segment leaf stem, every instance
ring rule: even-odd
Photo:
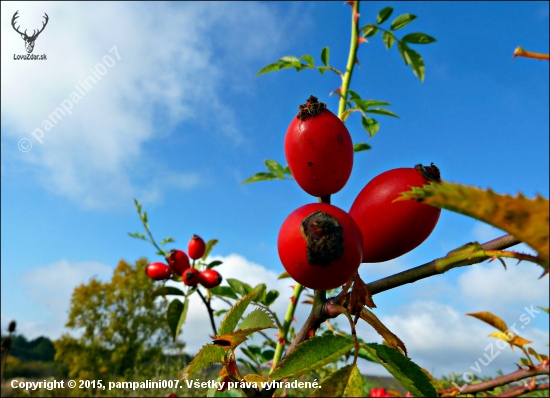
[[[438,259],[411,269],[387,277],[367,284],[367,286],[372,295],[389,290],[402,285],[415,282],[418,280],[444,273],[454,268],[484,261],[491,257],[485,257],[473,260],[469,263],[465,264],[461,261],[454,262],[450,261],[444,268],[438,267]],[[522,243],[512,235],[508,234],[481,245],[482,250],[502,250],[520,243]]]
[[[287,309],[282,328],[279,329],[279,337],[275,351],[274,357],[272,363],[272,369],[274,369],[280,360],[282,356],[283,351],[283,347],[286,342],[289,329],[292,322],[299,298],[303,290],[303,285],[296,283],[289,305]]]
[[[358,44],[358,35],[359,31],[358,27],[359,17],[359,1],[353,1],[352,8],[352,23],[351,34],[350,49],[345,73],[342,79],[342,85],[340,93],[340,97],[338,113],[338,117],[341,119],[346,107],[347,101],[347,96],[356,59]]]
[[[214,318],[213,311],[210,304],[210,299],[207,300],[201,292],[200,289],[196,290],[203,302],[207,308],[211,324],[214,334],[214,336],[217,336],[217,331]]]

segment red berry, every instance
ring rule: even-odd
[[[400,168],[387,171],[377,176],[364,187],[355,200],[350,209],[349,213],[361,230],[363,238],[363,263],[371,263],[387,261],[400,256],[412,250],[421,244],[432,232],[439,218],[441,210],[435,207],[414,201],[402,201],[394,202],[402,192],[411,190],[411,187],[421,187],[433,181],[440,182],[439,170],[433,165],[426,167],[418,165],[414,168]]]
[[[197,269],[193,268],[189,268],[183,272],[182,277],[183,283],[188,286],[196,286],[200,281],[200,273]]]
[[[177,398],[177,395],[175,393],[171,393],[166,397],[171,398]]]
[[[384,388],[372,388],[370,391],[370,397],[384,397],[388,396],[392,397],[391,396],[390,394],[389,396]]]
[[[362,256],[362,243],[361,232],[353,220],[346,212],[335,206],[324,203],[312,203],[301,207],[292,212],[283,223],[280,229],[278,237],[278,251],[282,264],[291,277],[306,287],[318,290],[329,290],[342,285],[354,275],[360,265]]]
[[[190,267],[189,257],[182,251],[173,249],[166,255],[166,259],[173,272],[179,276],[181,276],[184,271]]]
[[[188,247],[188,251],[189,257],[195,260],[199,259],[204,255],[205,251],[205,244],[204,240],[197,235],[195,233],[189,242]]]
[[[333,194],[341,190],[348,180],[352,170],[353,162],[353,145],[349,132],[341,120],[326,108],[326,104],[318,102],[314,96],[310,96],[305,105],[300,105],[300,112],[292,121],[287,130],[284,143],[285,156],[294,179],[303,190],[311,195],[320,197]]]
[[[172,273],[171,268],[167,265],[163,263],[159,262],[153,262],[146,266],[145,272],[151,279],[156,280],[166,280],[170,278]]]
[[[223,278],[222,277],[219,273],[219,272],[213,269],[207,269],[201,272],[200,271],[200,276],[199,283],[203,285],[206,289],[211,289],[221,284]]]

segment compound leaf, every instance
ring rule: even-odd
[[[530,246],[537,252],[541,261],[541,265],[548,273],[549,251],[549,201],[540,195],[531,200],[520,194],[515,197],[495,193],[491,189],[485,190],[475,187],[471,187],[459,184],[443,182],[443,183],[427,185],[422,188],[417,187],[408,192],[403,193],[399,200],[414,200],[459,213],[477,219],[509,233]]]

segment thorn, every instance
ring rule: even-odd
[[[296,288],[295,287],[295,285],[290,285],[289,287],[292,289]]]
[[[297,319],[293,316],[292,321],[296,322],[297,323],[298,323]]]
[[[488,262],[489,263],[490,263],[496,259],[497,258],[493,256]]]
[[[357,57],[355,59],[355,63],[360,66],[360,63]]]
[[[331,92],[330,92],[329,96],[331,96],[333,94],[339,94],[337,95],[341,96],[341,87],[342,89],[341,85],[338,89],[334,90]]]
[[[296,305],[296,301],[297,301],[296,297],[293,296],[289,299],[291,299],[291,302],[294,307]]]
[[[354,22],[357,26],[358,22],[358,20],[360,16],[361,15],[357,12],[354,12]]]
[[[357,39],[357,46],[359,46],[363,43],[368,43],[368,40],[362,36],[359,35]]]
[[[507,269],[507,268],[506,264],[502,258],[498,258],[498,259],[501,263],[503,266],[506,271]],[[519,262],[518,263],[519,265]]]

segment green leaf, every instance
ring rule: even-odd
[[[363,348],[379,360],[382,365],[401,383],[406,390],[416,397],[436,397],[437,393],[426,374],[422,371],[420,367],[413,362],[407,357],[398,352],[397,350],[387,346],[374,343],[368,344],[361,344],[361,348]]]
[[[284,64],[291,64],[288,66],[282,66],[285,67],[293,67],[301,65],[301,63],[299,59],[297,57],[293,56],[284,56],[278,60],[279,63]]]
[[[402,37],[401,40],[405,42],[416,44],[428,44],[436,41],[436,39],[428,35],[421,33],[411,33]]]
[[[379,359],[369,351],[362,347],[361,346],[358,353],[358,357],[369,361],[375,363],[379,364],[381,363]]]
[[[395,38],[391,32],[385,31],[384,33],[383,31],[382,39],[387,49],[390,49],[392,46],[395,40]]]
[[[245,360],[241,358],[238,358],[237,361],[243,364],[248,367],[250,371],[254,372],[255,374],[259,374],[258,370],[254,364],[249,361]],[[241,348],[244,352],[244,348],[242,346]]]
[[[210,269],[212,268],[220,265],[224,263],[223,262],[218,260],[215,260],[211,262],[206,266],[206,269]]]
[[[228,278],[227,281],[229,285],[230,285],[234,292],[242,296],[243,296],[252,292],[253,290],[251,286],[247,284],[236,279],[230,278]]]
[[[280,294],[279,291],[275,290],[270,290],[266,295],[265,299],[262,303],[269,307],[270,305],[274,303],[274,301],[278,298]]]
[[[375,119],[363,116],[362,119],[362,125],[363,127],[368,133],[371,138],[378,132],[380,127],[378,122]]]
[[[407,55],[406,54],[406,50],[410,48],[408,46],[405,42],[401,41],[398,41],[398,44],[397,44],[399,52],[401,56],[405,63],[405,65],[409,65],[409,59]]]
[[[365,26],[361,29],[361,33],[363,37],[372,37],[376,35],[378,31],[378,27],[375,25],[370,24]]]
[[[365,112],[370,113],[377,114],[399,118],[399,116],[392,112],[386,109],[382,108],[371,108]]]
[[[550,314],[549,309],[547,308],[538,306],[538,308],[547,313],[548,314]]]
[[[257,173],[243,181],[241,184],[245,184],[250,183],[262,181],[277,179],[277,176],[271,173],[261,172]]]
[[[357,366],[355,365],[348,365],[331,374],[321,382],[321,386],[313,391],[311,395],[313,397],[356,397],[363,396],[363,382],[361,374]]]
[[[322,61],[325,66],[328,66],[329,62],[329,57],[330,51],[329,47],[324,47],[322,50],[321,54],[320,56]]]
[[[376,106],[387,106],[391,105],[391,103],[384,101],[374,100],[370,99],[368,100],[362,100],[361,102],[361,106],[363,106],[367,108],[369,107]]]
[[[265,165],[271,174],[272,174],[279,178],[284,178],[284,170],[282,166],[277,162],[273,160],[267,159],[265,160],[264,161]]]
[[[205,251],[202,257],[203,262],[206,259],[210,253],[213,247],[218,243],[218,239],[212,239],[208,241],[207,241],[205,245]]]
[[[221,315],[227,312],[229,310],[225,309],[221,309],[223,310],[219,310],[214,312],[214,316],[216,316],[216,317]]]
[[[255,76],[256,77],[263,74],[279,70],[281,69],[281,64],[279,63],[274,63],[270,64],[261,69]]]
[[[361,98],[359,94],[352,90],[348,90],[349,98],[350,100],[355,102],[356,99],[361,100]]]
[[[410,14],[403,14],[394,19],[394,20],[391,24],[390,29],[393,30],[397,30],[402,28],[417,18],[416,15]]]
[[[368,150],[372,147],[365,143],[358,143],[353,146],[353,150],[355,153]]]
[[[424,81],[425,67],[424,62],[420,54],[414,50],[407,48],[405,51],[405,56],[407,57],[408,63],[411,67],[414,73],[420,80],[422,82]]]
[[[273,328],[275,327],[273,321],[269,315],[261,309],[259,308],[248,314],[238,327],[241,330],[256,328],[260,327],[261,329]]]
[[[213,344],[207,344],[202,347],[188,366],[183,369],[180,373],[179,376],[181,380],[188,380],[192,379],[195,374],[205,368],[215,363],[222,363],[224,359],[225,355],[225,350]]]
[[[336,360],[351,350],[354,345],[353,341],[344,337],[337,335],[323,335],[313,337],[297,346],[295,350],[288,354],[286,356],[269,375],[269,381],[295,377],[310,372]]]
[[[280,280],[278,279],[290,278],[290,274],[289,276],[288,272],[284,271],[278,276],[278,278],[276,279]]]
[[[386,7],[379,12],[377,19],[377,24],[381,24],[387,20],[391,15],[393,11],[393,8],[391,7]]]
[[[261,302],[265,299],[266,293],[266,285],[263,283],[261,283],[254,287],[253,292],[254,292],[258,293],[257,297],[252,301],[256,302]]]
[[[299,58],[303,59],[309,66],[313,67],[314,65],[314,58],[310,55],[304,55]]]
[[[174,295],[183,296],[185,295],[183,291],[177,288],[170,286],[161,286],[153,291],[151,294],[151,299],[153,299],[159,296]]]
[[[256,297],[257,293],[246,295],[239,300],[228,312],[222,321],[218,330],[218,336],[233,332],[239,321],[242,315],[252,300]]]
[[[211,294],[221,297],[225,297],[237,300],[239,298],[238,297],[230,286],[218,286],[210,290]]]
[[[292,176],[292,175],[291,171],[288,165],[286,165],[283,170],[285,174],[290,175],[288,176]]]
[[[171,237],[163,239],[158,243],[163,246],[166,245],[164,244],[175,242],[175,240]]]
[[[188,307],[188,299],[186,298],[183,304],[179,299],[173,300],[169,305],[167,312],[167,317],[168,325],[170,329],[174,342],[178,336],[182,326],[185,321],[187,313]]]

